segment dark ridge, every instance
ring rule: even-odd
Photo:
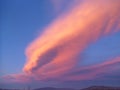
[[[80,90],[120,90],[120,87],[114,87],[102,86],[93,86],[86,88]]]

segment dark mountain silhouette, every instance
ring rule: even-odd
[[[80,90],[120,90],[120,87],[113,87],[101,86],[93,86],[86,88]]]

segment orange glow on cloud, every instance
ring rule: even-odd
[[[77,55],[78,55],[91,43],[95,41],[100,37],[107,34],[120,30],[119,25],[116,24],[116,28],[117,27],[114,31],[112,30],[113,26],[116,22],[120,23],[119,19],[120,15],[119,11],[120,5],[119,6],[120,1],[118,0],[105,0],[107,1],[101,0],[87,0],[77,5],[71,10],[67,12],[59,17],[52,23],[47,27],[46,27],[44,32],[38,37],[28,46],[26,50],[27,62],[25,65],[24,69],[23,69],[26,74],[31,75],[36,78],[41,80],[43,79],[50,78],[59,77],[64,74],[69,73],[71,69],[75,67],[77,63],[78,59],[76,59]]]

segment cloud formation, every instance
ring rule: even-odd
[[[77,64],[78,60],[77,57],[90,43],[94,42],[104,35],[108,35],[108,34],[116,32],[120,30],[120,25],[119,27],[120,19],[119,21],[120,13],[119,11],[120,5],[119,6],[120,1],[118,0],[105,0],[107,1],[101,0],[94,0],[88,1],[90,0],[86,0],[83,2],[78,4],[73,8],[64,14],[59,17],[52,23],[47,27],[46,27],[44,32],[38,37],[27,47],[26,51],[27,61],[23,69],[26,74],[30,75],[39,80],[58,78],[65,74],[69,73]]]
[[[28,82],[32,80],[38,80],[43,81],[50,80],[69,81],[86,80],[97,79],[107,74],[111,73],[111,69],[115,70],[120,70],[119,66],[120,64],[120,58],[119,56],[113,59],[108,60],[103,63],[98,64],[90,66],[80,67],[76,68],[81,59],[77,58],[81,56],[80,55],[89,44],[94,42],[100,38],[106,35],[120,31],[120,14],[119,10],[120,6],[120,0],[80,0],[84,2],[79,2],[72,8],[65,13],[61,15],[56,19],[47,27],[45,29],[43,33],[37,37],[34,41],[30,43],[25,52],[27,59],[27,60],[23,68],[23,74],[11,75],[6,76],[2,79],[9,79],[16,82]]]

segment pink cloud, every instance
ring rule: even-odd
[[[7,83],[15,82],[22,83],[26,83],[31,81],[32,80],[30,76],[23,73],[24,74],[21,73],[19,74],[11,74],[4,76],[0,78],[2,81],[2,82]]]
[[[67,79],[68,80],[76,81],[81,80],[93,80],[97,79],[100,80],[102,76],[102,79],[106,79],[104,78],[105,76],[114,75],[115,70],[116,71],[120,71],[120,66],[119,68],[120,62],[120,57],[115,57],[117,58],[110,59],[102,63],[89,66],[87,66],[81,67],[75,70],[64,77],[61,77],[61,81],[63,78],[63,81]],[[120,72],[117,72],[118,76],[120,73]]]
[[[64,74],[69,72],[71,69],[75,67],[78,59],[76,59],[77,55],[83,51],[89,44],[95,41],[102,36],[108,34],[115,32],[117,31],[115,29],[113,32],[112,28],[114,27],[114,23],[119,22],[120,22],[118,18],[120,17],[119,8],[119,3],[120,1],[116,0],[117,1],[107,0],[108,1],[98,0],[96,1],[94,0],[90,1],[87,1],[82,4],[76,6],[70,11],[56,19],[53,23],[51,23],[49,27],[46,27],[45,31],[42,35],[38,37],[28,46],[26,51],[27,61],[24,68],[24,72],[29,75],[32,75],[38,79],[43,80],[47,78],[59,77]],[[117,28],[117,30],[120,30],[120,29]],[[117,24],[116,27],[118,27]],[[47,58],[42,58],[45,57]]]

